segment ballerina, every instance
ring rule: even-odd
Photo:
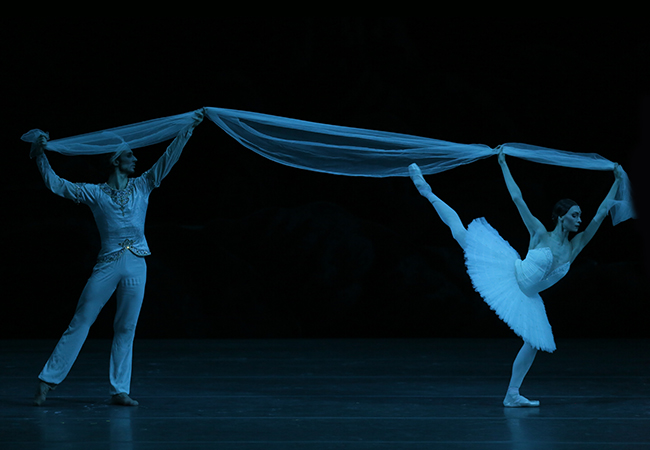
[[[37,390],[33,402],[37,407],[43,404],[48,393],[64,380],[76,359],[98,314],[115,291],[117,299],[117,308],[114,324],[114,335],[110,359],[110,383],[111,403],[124,406],[137,406],[138,402],[129,396],[132,366],[132,349],[136,326],[143,300],[147,271],[144,257],[150,254],[144,231],[145,218],[149,196],[153,189],[157,187],[179,158],[194,129],[204,118],[204,110],[196,110],[191,123],[181,130],[166,151],[150,169],[137,178],[132,178],[137,160],[130,147],[124,142],[110,158],[109,165],[111,172],[106,183],[100,184],[72,183],[57,176],[52,169],[43,151],[47,144],[45,133],[41,134],[33,143],[30,156],[34,158],[46,185],[53,193],[76,202],[86,204],[91,208],[100,233],[102,247],[96,263],[77,304],[77,308],[69,326],[60,339],[40,374]]]
[[[508,190],[530,235],[527,257],[522,261],[517,253],[484,218],[475,219],[466,229],[456,212],[435,195],[424,179],[417,164],[410,164],[409,169],[410,176],[421,195],[428,199],[442,220],[450,229],[454,238],[464,251],[467,270],[475,289],[496,313],[524,342],[513,363],[510,381],[503,403],[505,407],[539,407],[539,401],[527,399],[519,393],[521,385],[533,362],[538,350],[553,352],[556,348],[550,324],[547,318],[543,302],[538,293],[557,283],[568,271],[572,262],[592,238],[605,218],[618,189],[622,176],[622,169],[617,163],[614,168],[615,181],[594,217],[584,231],[577,233],[582,220],[580,207],[576,202],[566,199],[559,201],[553,209],[554,228],[550,231],[532,214],[524,201],[520,190],[513,178],[505,160],[505,155],[502,150],[497,156]],[[570,232],[576,234],[570,239]]]

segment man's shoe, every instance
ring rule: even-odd
[[[33,404],[36,406],[41,406],[45,402],[47,395],[49,391],[55,389],[56,386],[47,383],[39,379],[39,382],[36,393],[34,397]]]
[[[138,402],[132,399],[125,393],[120,393],[112,396],[111,399],[110,403],[114,405],[127,406],[138,406],[139,404]]]

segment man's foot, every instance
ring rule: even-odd
[[[138,406],[139,404],[138,402],[132,399],[125,393],[120,393],[112,396],[111,399],[110,403],[113,405],[128,406]]]
[[[48,393],[56,387],[55,385],[52,385],[42,381],[43,380],[39,380],[39,382],[36,393],[34,397],[33,404],[36,406],[41,406],[45,401]]]
[[[539,407],[540,403],[539,401],[532,401],[518,394],[508,393],[505,398],[503,403],[505,407]]]

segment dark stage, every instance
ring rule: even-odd
[[[4,449],[402,449],[650,449],[650,368],[647,213],[650,35],[645,21],[589,19],[269,18],[225,17],[217,19],[117,20],[4,18],[0,31],[0,51],[3,58],[3,170],[0,186],[3,248],[0,271],[4,302],[0,314],[0,447]],[[551,355],[539,353],[521,393],[542,403],[539,409],[504,409],[502,403],[512,363],[521,343],[475,292],[466,271],[462,252],[446,227],[407,177],[368,178],[331,175],[283,166],[249,151],[207,119],[196,129],[177,164],[150,197],[145,232],[150,248],[145,299],[137,327],[132,395],[142,403],[133,409],[108,405],[108,360],[115,308],[114,298],[102,311],[71,374],[40,409],[30,404],[39,372],[71,318],[102,244],[90,209],[52,194],[46,187],[20,135],[37,127],[56,139],[189,112],[205,106],[250,111],[341,126],[380,130],[490,147],[514,141],[578,153],[594,153],[623,166],[631,180],[638,217],[614,226],[608,217],[563,280],[541,293],[559,349]],[[435,193],[456,210],[464,224],[482,216],[522,255],[530,237],[505,185],[495,156],[427,177]],[[554,202],[567,196],[580,204],[584,226],[591,220],[615,179],[611,173],[540,164],[508,157],[509,166],[533,215],[549,227]],[[105,183],[97,158],[47,153],[55,173],[73,182]],[[137,149],[137,177],[154,164],[168,144]]]
[[[559,340],[556,354],[539,354],[521,392],[542,402],[540,408],[514,409],[501,406],[513,356],[520,346],[517,339],[250,340],[141,340],[136,342],[132,395],[141,405],[133,408],[108,405],[107,382],[108,340],[89,340],[68,379],[51,394],[43,407],[30,406],[36,374],[55,342],[39,340],[3,340],[0,345],[4,359],[0,386],[1,400],[0,442],[6,450],[87,449],[448,449],[650,449],[650,382],[647,371],[650,347],[649,340]]]
[[[182,113],[209,106],[257,112],[329,124],[410,134],[461,143],[499,144],[519,142],[580,153],[593,152],[622,165],[630,176],[640,217],[614,226],[607,217],[592,241],[577,258],[566,278],[543,294],[555,335],[566,338],[647,338],[647,212],[647,124],[650,41],[644,22],[593,20],[456,20],[417,18],[224,18],[217,20],[126,20],[109,23],[84,19],[30,21],[29,27],[7,19],[0,30],[7,88],[4,137],[6,177],[1,180],[4,247],[1,275],[5,284],[14,288],[7,313],[0,315],[0,339],[58,339],[74,312],[76,302],[100,251],[99,235],[90,209],[48,192],[21,134],[39,127],[55,139]],[[145,302],[137,329],[141,338],[474,338],[511,336],[474,291],[465,270],[462,252],[427,200],[420,196],[408,177],[367,178],[331,175],[283,166],[245,148],[206,119],[195,131],[177,164],[151,196],[145,229],[150,248]],[[529,235],[507,191],[495,156],[426,178],[436,194],[457,211],[464,224],[483,216],[523,256]],[[586,226],[615,180],[611,172],[572,169],[509,158],[508,163],[533,215],[550,228],[550,211],[557,200],[567,197],[579,202]],[[55,173],[73,182],[105,183],[94,158],[47,153]],[[152,166],[168,143],[137,149],[136,177]],[[111,303],[90,332],[93,338],[112,337]]]

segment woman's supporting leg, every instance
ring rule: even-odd
[[[410,164],[409,169],[410,177],[421,195],[428,199],[435,209],[441,219],[450,229],[454,238],[459,244],[465,250],[465,243],[466,229],[456,212],[433,193],[430,187],[425,181],[419,168],[416,164]]]
[[[512,366],[512,373],[507,393],[504,402],[504,406],[511,407],[530,407],[539,406],[539,402],[529,400],[519,394],[519,389],[535,358],[537,350],[525,341]]]

